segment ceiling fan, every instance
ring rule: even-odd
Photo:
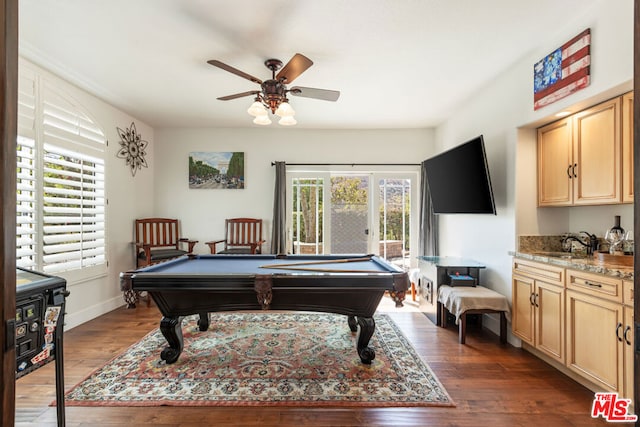
[[[282,61],[275,59],[268,59],[263,63],[272,73],[272,78],[264,81],[237,69],[218,60],[209,60],[207,63],[251,81],[260,85],[262,90],[253,90],[216,98],[225,101],[252,95],[255,95],[254,102],[247,112],[255,117],[254,123],[266,125],[272,123],[267,114],[268,110],[281,117],[279,123],[285,125],[292,125],[296,123],[293,117],[295,113],[288,102],[287,94],[304,97],[330,101],[336,101],[340,95],[339,91],[296,86],[289,89],[286,86],[314,64],[310,59],[297,52],[284,67]]]

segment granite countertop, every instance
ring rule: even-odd
[[[530,252],[510,251],[509,255],[520,258],[578,270],[582,270],[628,280],[633,280],[634,276],[634,270],[632,266],[623,266],[612,264],[603,263],[592,256],[580,255],[573,255],[569,253],[553,252]]]

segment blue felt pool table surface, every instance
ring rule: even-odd
[[[199,275],[250,274],[355,274],[397,273],[402,271],[382,259],[374,256],[350,255],[321,255],[317,256],[297,255],[291,255],[284,258],[278,258],[272,255],[253,255],[249,256],[233,255],[199,255],[190,257],[184,257],[151,266],[138,270],[139,273],[152,273],[172,275],[189,274]],[[282,264],[285,268],[276,268]]]

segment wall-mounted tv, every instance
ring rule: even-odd
[[[496,214],[495,205],[484,145],[484,140],[482,135],[469,141],[428,159],[425,164],[428,183],[430,191],[433,210],[434,214]]]

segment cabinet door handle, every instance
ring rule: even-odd
[[[573,177],[576,178],[577,178],[577,175],[575,171],[577,166],[577,163],[574,163],[573,168]]]
[[[602,284],[598,283],[596,283],[585,280],[585,284],[589,286],[594,287],[602,288]]]
[[[572,167],[572,166],[570,163],[569,165],[566,172],[570,180],[572,178],[572,174],[571,176],[570,170]]]
[[[535,307],[539,308],[538,300],[539,294],[537,293],[535,294],[534,303]]]
[[[619,332],[620,328],[623,326],[622,323],[618,323],[617,327],[616,328],[616,336],[618,340],[618,341],[622,342],[624,340],[620,337]]]
[[[530,296],[529,301],[530,299],[530,304],[533,305],[535,305],[534,300],[534,293],[531,293]]]
[[[624,340],[625,341],[627,345],[632,345],[632,344],[629,340],[627,336],[627,333],[631,330],[631,326],[628,325],[625,329],[623,334]]]

